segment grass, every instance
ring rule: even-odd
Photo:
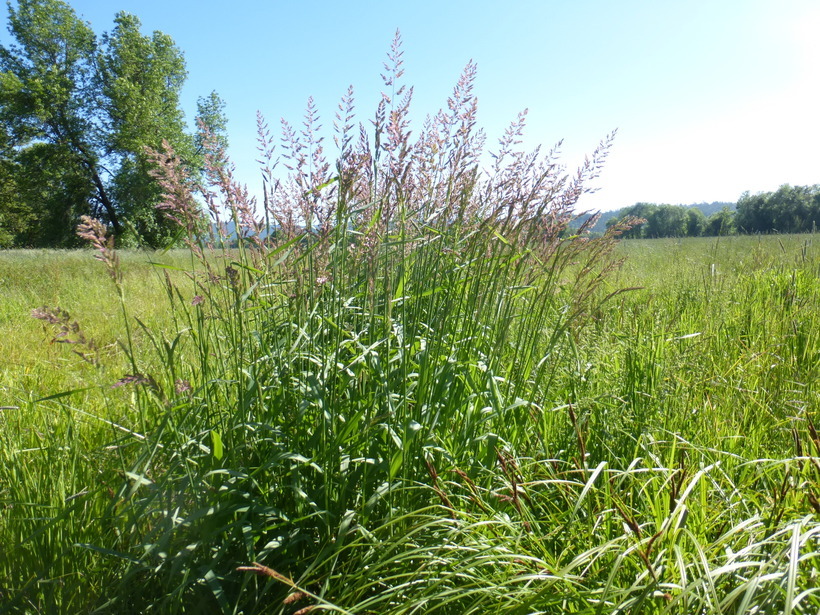
[[[473,67],[468,67],[448,106],[410,143],[397,45],[386,70],[386,95],[376,114],[377,146],[355,141],[348,96],[341,107],[336,171],[322,159],[310,108],[303,134],[284,127],[286,178],[277,184],[266,161],[266,223],[256,215],[216,150],[211,152],[204,201],[214,212],[221,201],[246,237],[202,239],[188,181],[167,151],[158,161],[168,210],[187,230],[189,249],[165,254],[113,253],[101,227],[84,227],[101,263],[88,252],[1,253],[3,366],[0,375],[0,537],[0,602],[4,613],[204,613],[688,613],[817,612],[820,471],[816,380],[819,355],[820,261],[812,236],[628,242],[566,235],[575,202],[596,171],[605,147],[577,175],[567,176],[552,160],[516,151],[523,117],[511,127],[487,177],[476,174],[482,138],[474,132]],[[264,242],[255,231],[274,226],[278,234]],[[271,141],[261,125],[263,160]]]
[[[41,324],[25,312],[49,296],[75,301],[84,328],[100,338],[116,328],[94,303],[111,304],[113,291],[103,271],[88,270],[89,253],[2,254],[3,281],[13,280],[25,266],[28,284],[14,284],[20,295],[3,294],[9,356],[24,359],[4,362],[3,404],[20,407],[3,411],[3,542],[15,545],[3,558],[6,597],[16,611],[82,611],[116,597],[116,609],[219,609],[192,588],[207,586],[202,569],[185,569],[196,554],[192,535],[210,543],[207,560],[228,561],[215,573],[229,609],[281,602],[288,585],[230,571],[258,559],[292,576],[309,598],[295,604],[333,604],[347,612],[613,612],[739,612],[817,609],[817,542],[818,442],[810,427],[817,410],[818,257],[813,236],[782,237],[626,241],[616,251],[629,259],[607,282],[612,288],[640,287],[598,306],[576,341],[569,335],[538,407],[507,399],[511,376],[494,377],[500,388],[460,384],[449,356],[429,378],[428,406],[456,414],[442,431],[431,430],[422,447],[434,465],[405,469],[405,437],[423,430],[424,420],[402,432],[384,418],[344,414],[345,453],[321,452],[339,469],[329,485],[315,455],[301,456],[280,446],[285,437],[302,441],[301,450],[323,447],[314,429],[299,429],[302,400],[289,420],[239,421],[220,430],[223,460],[215,460],[210,432],[178,426],[173,441],[185,459],[163,459],[164,473],[181,464],[203,465],[196,477],[177,467],[176,484],[163,486],[184,499],[154,492],[137,510],[155,518],[132,550],[121,550],[122,530],[135,531],[135,519],[113,509],[139,494],[138,480],[154,480],[133,471],[142,441],[102,421],[108,419],[138,432],[139,416],[124,410],[141,392],[109,388],[125,371],[124,351],[114,351],[101,369],[48,342]],[[123,254],[124,286],[140,319],[170,332],[163,278],[149,259],[180,266],[189,255],[181,252],[165,255]],[[391,377],[422,388],[422,373],[385,371],[365,350],[374,344],[359,339],[347,362],[366,366],[355,376],[361,392],[367,380],[388,379],[355,404],[359,414],[382,392],[389,396],[373,414],[396,412],[403,399],[423,394],[403,394],[390,405]],[[128,583],[150,578],[147,559],[165,585],[145,603],[127,595]],[[292,396],[322,406],[317,385],[294,378],[302,388]],[[234,543],[247,531],[251,544],[224,555],[212,550],[229,535]],[[33,401],[58,391],[82,388],[91,380],[109,383],[55,400]],[[367,500],[357,490],[369,471],[379,475]],[[175,525],[164,516],[185,506],[194,511]],[[288,406],[282,389],[264,403],[279,409]],[[149,340],[139,339],[141,361],[153,362]],[[462,374],[466,382],[488,373],[475,365]],[[289,530],[311,530],[284,548]],[[296,511],[277,508],[299,493]],[[113,496],[127,476],[128,487],[121,500]],[[177,401],[171,412],[197,413]],[[317,354],[302,349],[303,361],[318,361]],[[216,510],[207,493],[222,491]],[[516,430],[516,414],[525,414],[520,434]]]

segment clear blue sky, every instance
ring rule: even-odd
[[[197,97],[216,90],[227,103],[232,157],[252,192],[257,188],[255,137],[257,109],[277,128],[280,116],[298,124],[309,96],[314,96],[326,126],[330,126],[339,98],[351,83],[355,88],[359,120],[369,120],[379,99],[381,65],[396,28],[401,30],[405,52],[406,82],[415,86],[414,114],[419,119],[443,106],[464,65],[472,58],[478,65],[479,120],[491,148],[518,111],[529,107],[528,145],[552,145],[564,138],[564,161],[572,168],[609,132],[618,128],[618,136],[596,193],[580,205],[609,210],[639,202],[680,203],[721,200],[735,201],[743,191],[775,190],[781,184],[820,184],[820,3],[816,0],[577,0],[337,1],[73,0],[69,4],[100,33],[111,29],[114,14],[121,9],[141,17],[144,31],[161,30],[172,36],[185,54],[189,74],[182,100],[189,120],[194,116]],[[4,9],[0,41],[9,44]]]

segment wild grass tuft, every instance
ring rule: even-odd
[[[0,422],[0,531],[8,548],[0,558],[0,592],[7,612],[226,613],[608,613],[817,612],[820,455],[816,410],[818,259],[810,240],[774,253],[762,242],[751,252],[741,237],[708,242],[623,242],[567,232],[575,207],[605,158],[609,138],[574,175],[566,173],[552,153],[519,149],[526,114],[518,116],[488,159],[476,123],[475,66],[468,65],[443,110],[428,118],[414,138],[409,126],[412,89],[405,88],[398,37],[385,62],[384,94],[370,123],[356,123],[353,89],[344,95],[334,122],[335,158],[327,159],[318,112],[311,101],[300,129],[283,122],[280,145],[259,118],[264,202],[254,204],[215,141],[206,138],[206,176],[191,178],[168,147],[153,155],[166,213],[179,222],[188,250],[144,257],[147,267],[113,251],[102,227],[83,222],[112,280],[75,319],[78,294],[42,294],[17,300],[53,328],[39,337],[95,343],[100,359],[47,388],[4,384]],[[21,271],[27,255],[12,254],[3,272]],[[107,322],[100,307],[117,302],[122,318]],[[65,361],[50,349],[43,364]]]

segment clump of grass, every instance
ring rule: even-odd
[[[164,589],[154,608],[184,608],[197,595],[216,604],[254,604],[276,588],[254,584],[235,572],[237,563],[274,560],[289,578],[308,576],[334,562],[349,566],[341,532],[374,531],[385,524],[400,534],[417,522],[414,511],[428,509],[444,492],[410,487],[431,483],[431,468],[456,466],[477,478],[496,464],[499,452],[531,448],[531,413],[549,389],[556,363],[545,358],[562,352],[568,334],[576,334],[596,288],[614,263],[606,259],[613,238],[562,237],[588,181],[595,177],[609,145],[605,143],[575,176],[566,175],[553,157],[517,150],[525,116],[519,117],[502,140],[489,174],[478,172],[484,137],[475,131],[474,65],[467,66],[445,110],[428,120],[417,139],[411,142],[408,115],[412,92],[401,86],[401,51],[397,40],[387,59],[384,94],[375,114],[372,144],[363,126],[352,126],[353,93],[346,94],[337,117],[336,138],[340,151],[334,170],[324,157],[316,111],[310,103],[301,132],[283,123],[283,153],[277,162],[263,121],[260,125],[260,146],[265,156],[264,211],[258,213],[234,179],[221,151],[207,154],[207,185],[200,186],[216,235],[204,237],[188,192],[190,181],[169,150],[154,156],[167,199],[162,207],[187,230],[187,241],[206,274],[190,279],[197,304],[187,305],[173,285],[168,290],[176,314],[192,333],[184,342],[190,351],[185,365],[171,361],[144,394],[156,422],[149,444],[130,470],[132,481],[121,490],[123,519],[131,519],[128,534],[146,551],[126,574],[126,585],[150,573]],[[167,393],[182,371],[192,390],[174,399]],[[237,238],[226,235],[223,210],[237,227]],[[286,177],[275,180],[271,170],[282,164]]]
[[[168,149],[153,157],[167,198],[162,207],[181,224],[203,275],[191,275],[191,304],[172,283],[167,290],[175,315],[190,334],[171,340],[151,339],[159,352],[169,353],[163,373],[135,382],[149,439],[126,473],[130,478],[120,490],[119,519],[128,526],[116,551],[130,554],[123,588],[149,576],[162,591],[146,603],[157,609],[182,609],[193,601],[251,605],[282,590],[250,582],[234,570],[242,562],[274,560],[289,578],[307,577],[331,563],[350,566],[342,534],[375,531],[387,523],[399,535],[418,522],[415,512],[447,499],[430,473],[433,467],[457,467],[477,480],[497,464],[498,454],[516,455],[533,447],[532,416],[555,375],[554,361],[593,304],[595,290],[615,263],[606,258],[613,244],[611,236],[592,241],[582,234],[564,238],[576,202],[596,174],[609,146],[606,141],[574,176],[566,175],[551,152],[545,157],[517,149],[524,122],[523,113],[502,139],[488,174],[478,172],[484,137],[476,131],[475,66],[468,65],[445,109],[427,121],[417,139],[411,140],[408,116],[412,92],[401,85],[401,50],[397,39],[387,59],[384,95],[376,111],[372,144],[363,125],[354,128],[352,91],[342,101],[335,131],[340,156],[333,166],[324,157],[316,110],[309,104],[301,132],[283,123],[282,156],[273,160],[272,140],[262,122],[259,145],[266,157],[263,211],[258,211],[235,181],[222,151],[208,151],[206,183],[199,188],[216,234],[206,238],[189,190],[191,181]],[[236,224],[237,236],[229,238],[222,223],[227,215]],[[189,384],[184,395],[170,393],[177,382]],[[278,163],[285,167],[285,178],[273,179]],[[433,490],[412,487],[433,482]]]
[[[283,122],[280,146],[259,118],[264,201],[255,205],[213,139],[205,138],[207,175],[193,179],[169,149],[155,153],[156,175],[166,195],[163,209],[181,225],[188,247],[188,267],[155,263],[168,314],[164,328],[131,316],[127,279],[101,227],[84,223],[109,271],[127,324],[115,366],[96,368],[108,409],[92,413],[77,392],[30,401],[25,410],[39,417],[52,410],[50,433],[28,430],[20,419],[3,422],[2,498],[11,508],[2,528],[15,546],[1,563],[11,580],[0,590],[16,611],[55,609],[108,612],[440,613],[537,612],[814,612],[818,608],[816,555],[820,441],[814,427],[817,338],[811,334],[816,285],[810,275],[771,268],[761,254],[754,276],[729,284],[715,272],[716,252],[690,276],[660,287],[619,268],[617,228],[601,239],[567,232],[576,205],[606,156],[608,139],[574,175],[566,173],[553,153],[519,149],[526,114],[517,117],[483,169],[484,136],[476,129],[475,66],[468,65],[444,109],[427,120],[413,139],[408,118],[413,91],[402,86],[401,48],[397,37],[385,67],[385,93],[370,124],[356,124],[353,90],[345,94],[334,122],[335,161],[326,159],[318,112],[310,102],[301,130]],[[799,266],[812,270],[811,252],[804,248]],[[49,510],[41,516],[20,512],[25,506]],[[777,375],[766,375],[777,354]]]

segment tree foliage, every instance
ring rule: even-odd
[[[227,118],[225,114],[225,103],[217,93],[213,91],[206,97],[200,97],[197,102],[197,131],[194,137],[197,155],[201,155],[208,147],[206,135],[210,134],[215,141],[216,147],[224,151],[228,148],[227,125]]]
[[[735,217],[736,213],[725,206],[718,212],[709,217],[704,228],[703,234],[707,236],[722,236],[734,234],[736,231]]]
[[[820,185],[806,186],[791,186],[786,184],[774,192],[765,192],[752,195],[747,192],[742,195],[737,206],[736,224],[739,229],[747,233],[768,233],[773,232],[790,233],[813,232],[820,224]]]
[[[686,235],[692,237],[697,237],[704,234],[707,222],[707,219],[703,211],[696,207],[691,207],[686,212]]]
[[[183,55],[169,36],[158,31],[149,36],[141,33],[139,18],[124,12],[117,13],[112,31],[99,37],[62,0],[19,0],[16,7],[9,4],[9,31],[16,44],[0,47],[0,173],[5,181],[0,194],[0,245],[70,245],[79,215],[88,214],[103,220],[127,243],[155,246],[168,242],[171,230],[166,220],[154,210],[160,194],[144,151],[146,147],[159,148],[163,140],[168,141],[179,157],[195,169],[199,163],[194,135],[187,133],[179,96],[187,75]],[[216,94],[210,105],[218,112],[212,123],[224,133],[224,115]]]
[[[679,237],[686,236],[688,229],[688,218],[686,209],[680,206],[664,205],[659,205],[648,219],[645,231],[647,237]]]

